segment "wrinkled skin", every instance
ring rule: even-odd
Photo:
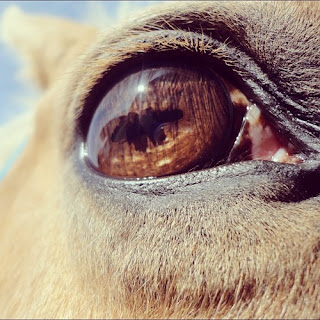
[[[112,317],[319,318],[320,314],[320,211],[319,207],[320,175],[320,51],[320,7],[318,3],[269,2],[263,3],[213,2],[203,3],[179,2],[175,4],[166,3],[110,31],[99,33],[93,28],[53,18],[34,17],[8,11],[6,31],[11,42],[27,60],[32,79],[43,87],[43,95],[37,105],[33,134],[23,154],[0,186],[1,222],[0,317],[104,318]],[[200,52],[214,55],[228,66],[234,74],[240,75],[248,96],[257,102],[284,135],[297,142],[308,158],[301,164],[291,165],[257,160],[220,166],[206,170],[143,182],[137,182],[109,179],[97,174],[86,165],[81,156],[82,135],[79,126],[90,105],[95,103],[87,99],[93,90],[104,90],[98,84],[101,78],[111,81],[118,65],[137,56],[166,51],[169,46],[182,55],[196,47],[192,40],[191,32],[215,39]],[[14,18],[24,27],[11,30],[9,22]]]

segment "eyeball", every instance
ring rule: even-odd
[[[131,178],[144,177],[158,177],[181,173],[200,168],[211,166],[220,161],[226,154],[230,146],[230,136],[232,132],[233,114],[233,108],[228,91],[219,75],[210,70],[177,66],[167,66],[163,67],[152,67],[131,73],[113,86],[106,94],[98,106],[91,121],[86,143],[89,162],[98,171],[106,176]]]

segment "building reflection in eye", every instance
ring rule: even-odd
[[[127,116],[120,116],[119,118],[111,120],[110,122],[103,127],[100,136],[103,141],[108,137],[108,127],[114,127],[114,123],[118,122],[111,135],[111,143],[124,143],[133,144],[136,151],[146,152],[148,144],[148,138],[154,146],[161,145],[166,137],[164,126],[173,125],[178,128],[178,121],[183,118],[183,113],[180,109],[162,111],[153,109],[149,107],[139,113],[133,112],[129,112]]]

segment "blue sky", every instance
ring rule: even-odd
[[[64,17],[79,21],[83,21],[87,22],[94,19],[94,15],[99,13],[99,10],[93,10],[95,4],[100,9],[104,8],[109,17],[115,17],[121,4],[123,6],[124,2],[114,1],[102,1],[98,2],[90,1],[0,1],[0,19],[5,9],[12,5],[18,5],[23,11],[31,13],[46,14]],[[0,125],[8,121],[24,110],[23,106],[22,96],[27,100],[30,95],[30,88],[27,88],[17,77],[20,67],[20,61],[12,50],[8,48],[0,41],[0,96],[1,100],[0,109]],[[136,9],[150,5],[149,1],[131,1],[129,5]]]

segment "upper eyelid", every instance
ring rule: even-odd
[[[190,52],[217,59],[225,65],[235,67],[242,60],[246,66],[252,65],[256,75],[262,77],[262,81],[267,82],[262,72],[252,59],[240,51],[230,43],[220,41],[205,35],[192,32],[165,30],[158,31],[148,32],[129,37],[126,40],[122,39],[120,43],[113,43],[111,46],[102,40],[98,46],[97,53],[94,52],[86,58],[80,70],[80,82],[76,84],[76,88],[75,92],[80,92],[73,101],[74,109],[74,114],[78,115],[76,120],[86,112],[91,112],[88,108],[84,108],[90,97],[96,98],[96,94],[91,92],[99,83],[103,77],[107,78],[112,85],[116,81],[110,73],[118,66],[127,61],[134,60],[139,56],[146,56],[146,54],[151,52],[156,53],[172,51],[177,51],[181,55],[181,51]],[[238,66],[238,73],[245,72],[245,67]],[[106,91],[105,86],[102,90]]]
[[[141,38],[140,45],[144,43],[148,39],[150,34],[158,35],[158,42],[161,42],[161,34],[172,33],[179,32],[184,35],[199,34],[204,37],[214,39],[212,36],[214,30],[219,34],[221,43],[229,39],[237,39],[236,35],[240,33],[237,29],[238,22],[230,23],[234,19],[240,21],[240,14],[234,15],[232,10],[223,4],[207,3],[199,3],[195,6],[191,3],[188,8],[188,4],[182,4],[181,11],[176,7],[180,4],[175,4],[171,9],[169,4],[164,10],[156,14],[152,14],[150,19],[149,14],[152,12],[147,10],[145,14],[137,17],[134,22],[126,26],[113,30],[102,37],[100,42],[97,41],[95,50],[82,61],[83,65],[77,65],[78,73],[85,71],[88,67],[92,67],[91,60],[95,60],[102,59],[103,54],[110,62],[104,66],[105,70],[97,70],[98,73],[107,72],[108,67],[122,59],[124,59],[133,52],[141,50],[137,45],[139,41],[132,43],[134,47],[131,51],[127,41]],[[212,10],[212,19],[208,20],[208,7]],[[90,79],[95,82],[95,76]],[[193,21],[192,25],[188,22]],[[224,23],[225,19],[228,23]]]
[[[223,37],[221,44],[229,38],[236,38],[236,34],[239,33],[236,27],[238,23],[230,23],[232,19],[239,20],[239,13],[236,19],[233,10],[225,6],[225,4],[207,3],[198,3],[195,7],[192,3],[181,6],[181,11],[176,7],[180,4],[175,4],[170,9],[170,4],[164,7],[165,9],[155,14],[148,10],[143,14],[135,19],[133,23],[127,25],[117,29],[113,30],[102,37],[100,41],[96,43],[94,51],[88,54],[75,69],[77,74],[85,73],[89,68],[93,68],[94,73],[87,74],[87,82],[94,83],[98,81],[102,74],[107,72],[110,67],[128,58],[137,51],[144,50],[142,45],[146,42],[151,34],[158,38],[156,42],[162,42],[161,37],[167,33],[180,33],[185,35],[199,34],[205,38],[210,39],[214,29],[221,35],[228,31]],[[82,88],[79,82],[75,86],[80,87],[80,91],[85,91],[88,86],[86,82]],[[212,19],[208,20],[208,7],[212,10]],[[99,66],[95,67],[92,63],[93,60],[100,61]],[[128,45],[128,42],[134,46],[132,51]],[[81,110],[77,109],[75,114],[81,114]],[[194,21],[194,24],[184,23]],[[104,58],[108,63],[103,64]],[[77,103],[81,109],[82,104]],[[229,24],[224,22],[224,20],[229,21]],[[214,12],[216,16],[214,20]],[[142,41],[134,41],[138,39]],[[67,104],[70,105],[71,101]]]
[[[108,75],[116,66],[121,64],[125,61],[132,60],[139,55],[143,55],[151,51],[157,52],[172,49],[194,50],[209,55],[215,54],[219,58],[227,65],[231,65],[233,70],[240,76],[247,72],[245,64],[252,69],[251,72],[259,83],[269,88],[269,94],[271,92],[278,96],[279,99],[291,105],[293,110],[301,108],[295,102],[278,90],[276,85],[267,76],[260,68],[250,53],[237,50],[238,43],[233,44],[230,38],[224,38],[220,35],[223,41],[212,38],[204,33],[210,31],[201,27],[201,21],[196,24],[195,29],[201,29],[201,34],[192,31],[174,30],[166,30],[148,31],[153,28],[137,28],[130,31],[123,32],[118,42],[114,39],[109,42],[103,38],[100,42],[96,43],[97,47],[82,60],[82,64],[78,65],[77,72],[79,75],[80,82],[76,83],[76,92],[80,93],[68,105],[72,104],[74,106],[68,110],[77,116],[70,117],[78,121],[79,115],[83,115],[84,106],[91,91],[99,82],[104,76],[108,77]],[[245,53],[242,56],[242,66],[239,65],[239,53]],[[229,30],[229,35],[237,32],[233,30]],[[218,31],[225,28],[220,26],[216,31]],[[228,44],[225,40],[229,39]],[[173,29],[177,29],[176,25]]]
[[[90,95],[97,97],[90,92],[96,87],[103,78],[107,78],[111,84],[115,84],[114,74],[114,70],[125,63],[130,62],[134,63],[139,57],[146,58],[148,54],[158,54],[171,52],[175,52],[181,55],[183,50],[186,53],[202,54],[205,56],[209,56],[220,59],[224,63],[230,63],[231,59],[227,54],[227,45],[224,43],[204,35],[191,32],[177,31],[172,31],[160,30],[137,35],[121,41],[120,45],[116,44],[108,48],[104,48],[107,44],[103,43],[103,48],[99,47],[97,55],[93,58],[89,56],[85,65],[82,69],[83,73],[80,78],[76,91],[81,93],[77,97],[77,102],[73,104],[76,106],[76,113],[78,117],[82,115],[84,111],[84,107]]]

